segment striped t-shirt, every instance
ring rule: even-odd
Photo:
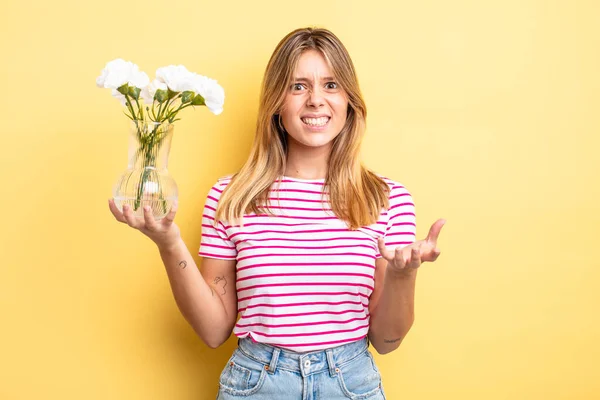
[[[221,179],[210,189],[205,205],[202,221],[202,234],[199,256],[236,261],[236,284],[239,318],[233,331],[239,339],[249,336],[256,341],[300,352],[324,349],[359,340],[367,335],[369,328],[369,298],[374,288],[375,259],[380,257],[376,239],[383,234],[387,248],[402,247],[415,241],[415,211],[411,194],[400,184],[382,176],[391,189],[389,210],[382,210],[377,223],[352,231],[331,212],[327,191],[323,198],[324,179],[308,180],[286,177],[272,185],[269,197],[271,210],[276,216],[252,213],[244,215],[244,227],[232,226],[226,221],[220,221],[214,226],[215,213],[220,196],[230,180],[230,176]]]

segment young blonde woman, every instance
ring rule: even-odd
[[[162,220],[156,223],[146,210],[144,219],[134,217],[129,208],[120,213],[111,200],[110,208],[117,220],[141,231],[157,244],[178,306],[184,316],[208,347],[217,348],[235,333],[239,345],[221,372],[218,399],[385,399],[380,374],[369,350],[369,343],[382,355],[397,349],[413,323],[416,271],[423,261],[434,261],[440,253],[435,244],[445,220],[434,223],[425,239],[416,241],[414,204],[410,194],[402,184],[368,170],[359,162],[359,149],[365,129],[366,110],[352,61],[340,40],[328,30],[307,28],[292,31],[278,44],[267,66],[261,91],[256,134],[249,158],[237,174],[219,179],[209,192],[204,209],[200,250],[203,272],[199,272],[174,222],[176,207]]]

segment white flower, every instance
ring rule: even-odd
[[[149,79],[148,75],[144,72],[137,70],[137,66],[135,66],[136,69],[131,76],[128,81],[129,86],[133,86],[137,88],[141,89],[145,87],[149,84]]]
[[[116,89],[125,84],[136,87],[141,89],[148,85],[149,79],[146,73],[139,71],[139,67],[137,65],[119,58],[107,63],[100,76],[96,80],[97,87],[105,88]]]
[[[164,67],[158,68],[156,74],[157,80],[167,85],[170,90],[174,92],[193,91],[193,78],[194,74],[187,70],[185,66],[181,65],[172,65]]]
[[[192,90],[196,93],[201,95],[205,99],[205,103],[208,109],[216,115],[218,115],[223,112],[224,96],[225,98],[224,90],[217,82],[216,80],[198,74],[194,74],[194,85]]]
[[[140,96],[146,104],[153,104],[155,94],[157,90],[167,90],[167,85],[163,82],[157,79],[156,79],[148,85],[141,90]]]

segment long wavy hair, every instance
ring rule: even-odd
[[[366,106],[361,94],[353,62],[341,41],[330,30],[315,28],[303,28],[292,31],[281,40],[274,51],[266,68],[261,88],[255,137],[249,157],[238,173],[234,175],[219,199],[215,221],[224,220],[235,225],[243,225],[243,215],[250,213],[274,215],[268,207],[269,192],[274,183],[284,175],[287,157],[287,134],[279,120],[287,93],[293,81],[295,68],[302,54],[308,50],[316,50],[322,54],[332,70],[339,86],[345,91],[348,97],[347,122],[333,141],[323,190],[328,189],[332,212],[352,230],[375,223],[382,208],[389,208],[388,194],[390,188],[379,176],[365,167],[359,159],[360,148],[366,125]]]

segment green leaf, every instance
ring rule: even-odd
[[[123,112],[129,119],[134,120],[134,118],[130,116],[127,112],[123,111]]]
[[[196,95],[192,101],[191,105],[205,105],[205,100],[200,94]]]
[[[183,91],[182,94],[181,100],[182,104],[188,103],[189,102],[193,100],[194,96],[194,92],[192,91]]]

